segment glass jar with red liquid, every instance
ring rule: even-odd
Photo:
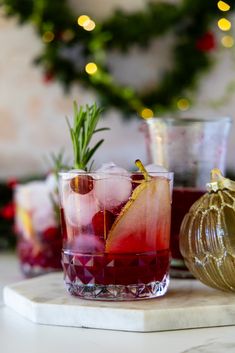
[[[224,174],[225,166],[227,143],[227,139],[231,123],[230,117],[208,118],[197,118],[167,117],[165,118],[153,118],[146,120],[145,131],[148,155],[149,161],[162,166],[174,172],[174,182],[172,212],[171,239],[171,253],[172,257],[170,274],[174,277],[186,278],[191,276],[185,265],[179,249],[179,239],[180,227],[185,214],[187,213],[192,204],[206,192],[206,184],[210,174],[210,170],[214,168],[219,168]]]
[[[50,174],[44,181],[34,181],[16,186],[14,196],[16,209],[15,218],[15,227],[17,235],[17,251],[22,272],[27,277],[32,277],[54,271],[61,270],[61,258],[62,238],[57,209],[59,212],[58,201],[57,181],[54,174]]]

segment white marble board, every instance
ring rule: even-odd
[[[54,325],[94,328],[142,332],[159,331],[205,327],[235,325],[235,294],[215,290],[205,286],[196,280],[172,280],[167,294],[163,297],[154,299],[146,300],[123,302],[115,302],[82,300],[67,293],[63,283],[63,275],[60,273],[54,273],[32,279],[23,281],[4,288],[4,300],[5,304],[13,309],[21,315],[36,323]]]

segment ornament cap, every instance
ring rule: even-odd
[[[235,182],[229,179],[224,177],[219,169],[216,168],[211,170],[211,179],[210,183],[207,184],[207,188],[208,192],[216,192],[219,190],[227,189],[230,190],[235,191]]]

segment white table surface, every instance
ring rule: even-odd
[[[10,309],[4,306],[2,299],[2,289],[4,285],[12,283],[23,279],[18,268],[17,260],[14,254],[8,254],[0,253],[0,353],[60,353],[64,352],[89,353],[129,353],[127,352],[140,353],[158,352],[165,353],[230,353],[235,352],[235,326],[226,327],[171,331],[167,332],[145,333],[136,333],[78,328],[61,327],[38,325],[27,320],[17,314]]]

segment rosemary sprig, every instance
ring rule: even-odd
[[[58,180],[58,174],[60,171],[69,169],[69,166],[67,161],[65,160],[64,155],[64,150],[61,150],[58,154],[54,153],[50,153],[52,154],[50,155],[53,166],[53,170],[52,170],[55,175]]]
[[[74,168],[77,169],[90,170],[92,166],[93,162],[92,160],[90,167],[87,166],[96,151],[101,145],[104,141],[103,139],[99,140],[93,147],[90,147],[90,143],[92,138],[95,133],[107,130],[110,128],[102,128],[96,129],[100,116],[102,110],[95,103],[92,105],[86,105],[85,107],[81,106],[78,111],[78,107],[77,104],[74,100],[73,107],[74,111],[73,128],[71,125],[67,117],[66,119],[69,127],[73,147],[74,155]]]
[[[64,152],[62,149],[58,154],[54,153],[50,153],[50,159],[52,166],[52,172],[55,176],[57,182],[55,187],[53,191],[49,194],[50,200],[51,201],[55,217],[56,222],[59,226],[60,222],[60,211],[58,199],[59,195],[59,189],[58,185],[59,181],[59,173],[61,170],[65,170],[69,169],[69,167],[65,160],[64,156]]]

